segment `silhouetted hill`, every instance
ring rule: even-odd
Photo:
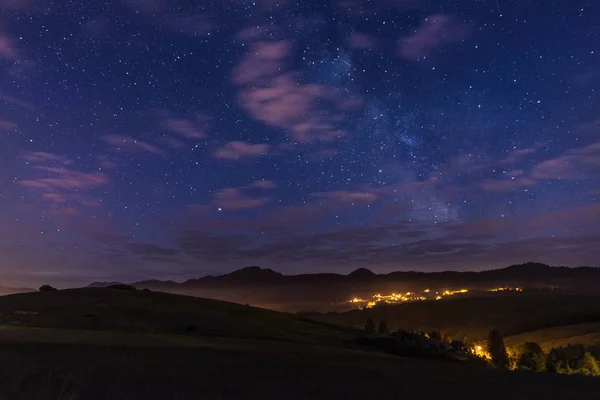
[[[365,268],[359,268],[347,275],[331,273],[311,274],[284,275],[271,269],[254,266],[240,269],[227,274],[191,279],[180,283],[172,281],[150,280],[135,282],[136,287],[145,284],[151,286],[171,285],[183,287],[211,285],[218,284],[262,284],[269,283],[273,284],[314,283],[346,283],[350,281],[391,282],[437,282],[462,283],[507,282],[552,285],[571,280],[586,279],[600,279],[600,268],[594,267],[581,267],[573,268],[561,266],[555,267],[539,263],[530,262],[511,266],[504,268],[477,272],[473,271],[460,272],[456,271],[430,272],[404,271],[398,271],[385,274],[377,274]],[[120,282],[93,282],[89,287],[103,287],[122,283]]]
[[[462,272],[454,271],[433,272],[399,271],[383,274],[377,274],[365,268],[360,268],[346,275],[331,273],[286,275],[272,270],[253,266],[234,271],[228,274],[191,279],[180,283],[172,281],[149,280],[131,283],[138,288],[176,293],[258,305],[263,307],[289,311],[335,309],[334,305],[356,296],[368,297],[376,293],[386,293],[422,290],[426,288],[436,289],[451,289],[466,288],[472,290],[485,290],[496,287],[513,286],[542,289],[558,289],[586,294],[600,294],[600,268],[590,267],[553,267],[545,264],[530,262],[504,268],[477,272],[473,271]],[[89,285],[94,287],[109,286],[116,283],[111,282],[96,282]]]
[[[8,287],[0,286],[0,296],[8,295],[12,294],[23,293],[33,292],[37,291],[36,289],[28,288],[22,288]]]
[[[355,270],[348,275],[349,278],[356,279],[372,279],[372,278],[377,276],[375,273],[368,269],[364,268],[360,268]]]

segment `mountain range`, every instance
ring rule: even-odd
[[[472,271],[464,272],[453,271],[435,272],[399,271],[384,274],[377,274],[366,268],[360,268],[348,274],[325,273],[311,274],[285,275],[270,269],[253,266],[237,270],[227,274],[190,279],[183,282],[152,280],[134,282],[129,284],[139,288],[205,297],[257,305],[278,309],[321,308],[324,303],[330,304],[343,301],[355,296],[370,296],[375,293],[387,293],[403,291],[444,288],[448,289],[467,288],[473,290],[510,286],[543,289],[559,289],[584,293],[600,293],[600,268],[592,267],[555,267],[540,263],[531,262],[498,269],[476,272]],[[94,282],[88,286],[99,287],[109,286],[119,282]]]

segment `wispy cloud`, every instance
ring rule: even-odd
[[[224,188],[217,191],[214,197],[215,204],[219,207],[226,210],[237,210],[257,208],[266,204],[272,200],[267,197],[251,197],[243,193],[241,188]]]
[[[56,163],[61,164],[68,164],[72,161],[66,156],[54,153],[46,152],[36,152],[26,151],[21,153],[21,158],[27,162],[36,163],[41,163],[54,164]]]
[[[297,142],[306,143],[318,141],[332,141],[344,136],[345,132],[338,128],[338,124],[345,119],[344,115],[348,105],[348,96],[335,88],[323,85],[302,83],[300,73],[285,70],[286,61],[291,52],[291,43],[287,41],[277,41],[273,42],[258,42],[253,44],[250,50],[234,70],[231,81],[239,87],[238,101],[241,107],[253,117],[271,126],[283,129]]]
[[[215,157],[217,158],[227,160],[242,160],[250,158],[255,158],[267,155],[271,145],[265,144],[254,144],[246,142],[236,141],[227,143],[224,147],[215,150]]]
[[[443,14],[437,14],[425,18],[422,24],[411,34],[401,39],[398,44],[399,55],[404,58],[410,61],[418,61],[431,55],[435,50],[444,45],[455,43],[459,43],[467,37],[470,31],[470,25],[459,21],[455,18],[451,16]]]
[[[28,10],[34,7],[35,3],[34,0],[0,0],[0,9],[7,10],[17,11],[21,11]]]
[[[15,105],[22,108],[28,109],[32,109],[35,107],[30,103],[22,100],[13,96],[8,95],[0,93],[0,101],[6,103]]]
[[[204,37],[217,27],[216,19],[210,18],[206,13],[194,12],[190,11],[186,13],[178,12],[171,12],[172,3],[167,0],[123,0],[126,5],[134,11],[139,13],[148,21],[158,29],[163,29],[178,34],[195,37]]]
[[[370,203],[375,201],[378,199],[378,195],[376,193],[368,192],[348,191],[342,190],[337,191],[323,192],[316,193],[313,195],[318,197],[331,199],[337,201],[345,202],[349,203],[362,202]]]
[[[117,135],[108,135],[103,138],[112,148],[118,151],[133,152],[147,152],[149,153],[160,154],[164,152],[161,149],[154,145],[141,141],[129,136]]]
[[[108,176],[99,172],[83,172],[65,168],[38,166],[34,167],[49,177],[33,179],[19,181],[18,183],[23,186],[34,188],[44,189],[52,192],[56,190],[84,190],[108,184],[109,180]]]
[[[529,187],[533,186],[537,183],[534,179],[526,177],[511,177],[510,179],[494,180],[491,179],[485,180],[481,183],[481,187],[485,190],[494,192],[498,192],[511,191],[517,189]]]
[[[0,131],[10,131],[15,129],[16,128],[16,124],[13,122],[8,120],[2,119],[0,119]]]
[[[179,118],[167,118],[163,120],[162,119],[161,124],[163,128],[177,135],[185,138],[198,139],[205,138],[206,134],[204,130],[199,126],[200,124],[187,119]]]
[[[272,189],[277,187],[277,185],[274,181],[268,180],[257,180],[252,182],[247,186],[250,187],[264,189]]]
[[[511,152],[501,161],[501,163],[510,164],[518,163],[526,157],[535,153],[539,149],[539,145],[535,147],[520,149],[518,149]]]
[[[354,33],[348,36],[348,41],[351,46],[356,49],[365,50],[372,49],[378,46],[379,42],[375,36],[363,33]]]
[[[574,149],[559,157],[554,159],[544,161],[536,165],[532,170],[531,175],[537,179],[562,180],[582,180],[589,179],[600,176],[600,141],[584,147]]]

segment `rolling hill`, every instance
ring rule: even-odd
[[[460,272],[452,271],[427,273],[410,271],[398,271],[385,274],[377,274],[365,268],[360,268],[346,275],[332,273],[288,275],[255,266],[241,269],[228,274],[191,279],[183,282],[148,280],[131,283],[139,289],[148,288],[154,290],[256,305],[262,307],[285,311],[341,311],[344,307],[343,302],[354,297],[369,297],[376,293],[387,293],[409,291],[420,291],[426,288],[439,289],[450,289],[467,288],[473,290],[486,290],[491,288],[507,286],[518,286],[530,289],[550,289],[583,294],[600,294],[600,268],[586,267],[573,268],[563,267],[554,267],[537,263],[526,263],[500,269],[477,272]],[[93,282],[90,287],[104,287],[115,282]]]
[[[144,291],[128,291],[104,288],[88,288],[61,291],[20,294],[0,298],[0,393],[0,397],[17,400],[78,399],[252,399],[328,399],[332,398],[427,399],[449,398],[478,399],[484,394],[487,399],[527,399],[541,397],[548,399],[593,399],[599,381],[589,377],[507,372],[469,364],[403,358],[355,348],[350,340],[362,332],[294,315],[213,300]]]
[[[469,341],[477,341],[485,338],[491,329],[498,329],[504,334],[513,334],[555,326],[600,321],[600,296],[568,295],[561,294],[539,295],[516,294],[486,297],[472,297],[438,301],[426,301],[384,306],[361,310],[355,310],[341,313],[307,314],[312,318],[349,327],[361,328],[369,317],[376,321],[385,320],[391,330],[406,329],[426,331],[440,331],[455,338],[462,338]]]
[[[571,344],[582,344],[595,356],[600,359],[600,321],[596,322],[557,326],[529,331],[519,334],[509,336],[505,338],[505,344],[510,347],[518,347],[526,342],[535,342],[539,344],[545,352],[554,347],[565,346]]]

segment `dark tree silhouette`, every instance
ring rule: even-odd
[[[384,320],[381,320],[378,327],[378,332],[383,335],[387,335],[389,333],[388,329],[387,324]]]
[[[49,285],[44,285],[39,288],[40,293],[41,292],[54,291],[58,290],[57,289]]]
[[[376,332],[375,331],[375,324],[372,318],[369,318],[366,323],[365,326],[365,330],[370,333]]]
[[[522,352],[519,357],[516,365],[520,368],[541,372],[546,370],[546,356],[543,351],[541,347],[538,343],[532,342],[525,342],[522,347]]]
[[[489,332],[488,340],[487,345],[487,350],[491,357],[493,365],[498,368],[509,369],[509,361],[507,352],[503,341],[502,336],[498,330],[494,329]]]

